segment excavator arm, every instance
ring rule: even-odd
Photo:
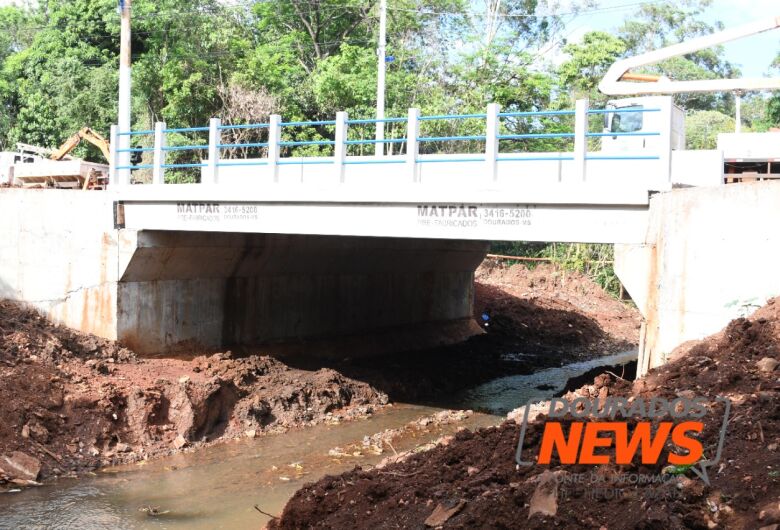
[[[50,159],[55,160],[61,160],[66,156],[83,140],[85,140],[99,148],[108,162],[111,159],[109,142],[101,135],[88,127],[84,127],[65,141],[63,144],[50,155]]]

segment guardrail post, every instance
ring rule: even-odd
[[[117,133],[118,129],[118,125],[110,125],[110,134],[109,145],[110,149],[109,172],[109,186],[113,186],[117,184],[117,175],[118,155],[117,151],[118,147],[118,137]]]
[[[587,149],[588,115],[588,105],[589,103],[587,99],[578,99],[575,104],[575,119],[574,142],[574,160],[575,170],[574,175],[578,181],[586,181]]]
[[[166,140],[164,131],[167,125],[163,122],[156,122],[154,129],[154,140],[153,163],[153,175],[152,184],[164,184],[164,175],[165,171],[164,166],[166,162],[166,154],[163,149],[166,145]]]
[[[218,179],[219,150],[218,146],[221,142],[221,132],[219,128],[221,124],[221,120],[218,118],[211,118],[209,124],[209,135],[208,156],[208,160],[206,168],[205,177],[206,181],[211,184],[218,184]]]
[[[407,146],[407,164],[409,173],[412,178],[412,182],[419,182],[418,167],[417,159],[419,152],[419,144],[418,140],[419,134],[419,124],[420,110],[416,108],[412,108],[408,111],[407,134],[406,142]]]
[[[334,164],[339,183],[343,183],[345,177],[344,173],[346,153],[347,128],[348,126],[347,121],[348,119],[347,112],[337,112],[335,122]]]
[[[496,181],[498,177],[497,170],[497,162],[499,150],[499,143],[498,138],[500,126],[499,117],[500,105],[496,103],[491,103],[487,105],[486,120],[486,130],[485,153],[486,168],[489,182]]]
[[[268,157],[268,166],[271,173],[273,182],[278,182],[279,178],[279,168],[278,163],[280,156],[281,126],[281,115],[271,114],[269,118]]]

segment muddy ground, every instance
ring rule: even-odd
[[[228,352],[188,359],[143,359],[118,344],[53,325],[36,313],[12,302],[0,301],[0,431],[0,487],[23,485],[53,477],[72,475],[104,466],[157,457],[193,447],[323,422],[336,422],[362,417],[391,400],[433,403],[450,393],[508,373],[529,373],[538,368],[630,348],[635,341],[628,329],[638,329],[637,313],[602,293],[598,313],[582,309],[598,290],[584,277],[569,277],[567,285],[549,289],[557,280],[556,271],[549,269],[550,283],[546,283],[544,269],[539,268],[525,280],[522,272],[490,264],[488,270],[480,270],[474,314],[490,313],[488,332],[459,345],[401,354],[376,356],[326,361],[318,357],[279,360],[266,354],[236,355]],[[515,351],[533,354],[520,360],[509,355]],[[506,273],[515,279],[506,283]]]
[[[721,461],[709,468],[709,486],[690,469],[665,467],[667,453],[674,447],[666,445],[658,464],[642,464],[636,457],[630,465],[561,465],[556,456],[549,465],[518,466],[514,459],[521,427],[513,421],[475,432],[463,431],[428,452],[409,455],[405,460],[370,470],[356,469],[343,475],[327,477],[300,490],[288,503],[281,518],[271,522],[271,528],[492,528],[697,529],[729,528],[777,530],[780,518],[780,368],[780,299],[775,299],[748,319],[734,320],[719,334],[675,352],[676,360],[633,383],[605,373],[564,398],[621,396],[630,399],[661,397],[671,400],[680,397],[704,396],[708,405],[702,439],[705,458],[714,458],[726,406],[715,398],[726,397],[732,405]],[[528,427],[523,454],[538,455],[544,413]],[[614,454],[611,447],[600,454]]]

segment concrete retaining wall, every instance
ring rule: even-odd
[[[113,203],[108,193],[55,190],[0,189],[0,297],[26,301],[54,320],[73,328],[123,342],[143,354],[218,348],[231,345],[351,334],[412,324],[453,321],[470,317],[473,300],[473,272],[488,250],[485,242],[356,237],[119,230],[113,228]]]
[[[703,338],[720,330],[732,319],[749,314],[772,297],[780,294],[780,182],[758,182],[703,188],[677,190],[657,195],[651,200],[649,228],[645,245],[616,245],[615,270],[645,318],[640,356],[640,371],[663,364],[672,350],[685,341]]]
[[[0,297],[27,302],[55,321],[70,327],[111,339],[116,339],[117,233],[113,226],[113,205],[106,194],[64,190],[42,190],[0,189]]]

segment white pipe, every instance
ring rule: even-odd
[[[772,17],[708,35],[703,36],[616,62],[610,68],[599,85],[599,90],[606,95],[626,95],[732,91],[741,89],[746,90],[780,89],[780,79],[760,78],[682,81],[671,81],[667,79],[645,83],[619,81],[621,77],[633,68],[654,64],[664,60],[774,29],[780,27],[780,17]]]

